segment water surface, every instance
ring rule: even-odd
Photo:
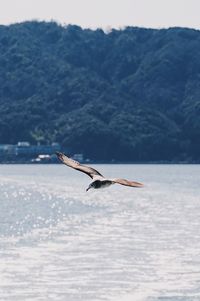
[[[123,177],[145,183],[145,187],[141,190],[118,185],[102,190],[85,191],[90,179],[86,176],[62,165],[1,165],[0,170],[0,300],[69,301],[99,301],[103,300],[118,301],[200,301],[200,165],[102,165],[94,166],[102,173],[111,177]]]

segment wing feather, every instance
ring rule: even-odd
[[[112,182],[127,186],[134,187],[139,187],[137,188],[142,187],[144,186],[142,183],[131,181],[124,179],[112,179]]]
[[[72,168],[80,171],[86,174],[92,178],[92,179],[96,176],[104,177],[98,172],[98,171],[91,167],[84,165],[80,164],[79,162],[72,159],[68,157],[64,154],[59,152],[56,152],[57,157],[59,158],[61,162],[62,162],[66,165]]]

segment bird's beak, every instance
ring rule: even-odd
[[[88,187],[86,190],[86,193],[90,188],[92,187]]]

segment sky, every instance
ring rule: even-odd
[[[0,24],[6,25],[8,24],[21,22],[29,20],[51,21],[52,20],[64,25],[71,24],[75,24],[85,28],[101,28],[105,29],[114,28],[122,28],[126,26],[135,26],[151,28],[165,28],[177,26],[200,29],[200,0],[0,0]]]

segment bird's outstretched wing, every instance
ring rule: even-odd
[[[114,183],[117,183],[123,185],[133,187],[139,187],[137,188],[142,187],[144,186],[142,183],[131,181],[124,179],[112,179],[113,184]]]
[[[66,165],[72,168],[80,171],[86,174],[92,178],[92,179],[96,176],[103,177],[98,171],[91,167],[84,165],[80,164],[79,162],[72,159],[68,157],[64,154],[59,152],[56,152],[57,157]]]

